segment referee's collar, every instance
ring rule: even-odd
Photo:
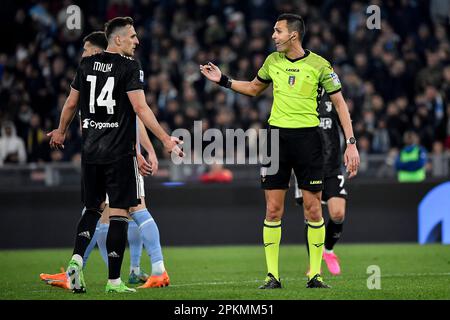
[[[295,59],[292,59],[288,58],[285,54],[285,58],[291,62],[293,63],[305,58],[310,54],[310,51],[308,49],[304,49],[305,53],[304,55],[300,57]]]

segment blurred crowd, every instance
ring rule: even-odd
[[[308,29],[302,46],[323,56],[331,62],[343,85],[343,93],[349,106],[361,155],[374,154],[395,155],[403,146],[403,136],[406,131],[413,130],[429,153],[443,154],[450,151],[450,50],[449,29],[450,1],[428,0],[372,1],[353,1],[215,0],[104,0],[87,2],[42,0],[29,2],[11,1],[0,18],[7,23],[6,48],[0,50],[0,122],[2,127],[0,141],[0,162],[19,162],[80,161],[80,137],[78,121],[72,124],[64,151],[49,150],[46,133],[57,126],[60,113],[81,55],[82,38],[90,32],[103,29],[104,22],[116,16],[132,16],[141,43],[135,57],[142,63],[146,78],[146,97],[158,119],[169,132],[177,128],[193,128],[193,120],[202,120],[204,129],[212,127],[222,130],[229,128],[260,128],[266,125],[272,102],[272,94],[270,89],[257,98],[249,98],[205,81],[198,69],[199,65],[211,60],[233,79],[252,80],[267,55],[275,50],[271,37],[275,20],[281,12],[298,13],[304,17]],[[83,14],[81,31],[66,29],[67,7],[72,4],[79,5]],[[381,29],[368,30],[366,9],[369,4],[381,7]]]

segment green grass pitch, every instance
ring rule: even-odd
[[[340,299],[450,299],[450,247],[442,245],[388,244],[339,244],[336,249],[341,261],[342,275],[335,277],[330,275],[323,264],[323,276],[326,282],[333,287],[329,290],[313,290],[305,288],[306,280],[305,273],[307,262],[306,250],[303,245],[282,245],[280,252],[280,270],[283,290],[257,290],[266,273],[263,246],[174,247],[163,248],[165,264],[171,278],[171,286],[164,288],[138,290],[138,293],[114,295],[104,293],[107,271],[96,248],[92,254],[85,270],[87,293],[79,295],[45,285],[39,278],[39,273],[44,272],[48,273],[59,272],[59,267],[66,265],[71,253],[70,249],[52,250],[10,250],[0,251],[0,282],[2,286],[0,293],[0,300],[23,299],[65,299],[121,299],[181,300],[242,299],[255,300]],[[367,283],[368,276],[367,268],[372,265],[378,265],[381,271],[381,289],[368,290]],[[122,279],[127,279],[129,260],[128,249],[122,269]],[[142,259],[142,269],[149,271],[149,260],[144,251]]]

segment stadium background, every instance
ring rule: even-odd
[[[73,239],[73,229],[81,211],[79,184],[80,140],[78,121],[73,122],[63,151],[50,151],[45,133],[57,126],[60,112],[81,54],[82,38],[90,32],[103,29],[104,22],[116,16],[127,15],[133,17],[140,41],[136,56],[142,64],[146,79],[146,97],[153,111],[168,132],[180,127],[192,129],[194,120],[203,120],[203,129],[262,128],[270,111],[272,96],[270,89],[256,99],[236,94],[204,80],[197,66],[211,60],[234,79],[253,79],[267,54],[275,50],[271,38],[273,23],[281,12],[297,12],[305,18],[307,30],[303,46],[330,60],[343,83],[343,93],[350,109],[361,158],[361,167],[358,177],[346,185],[350,194],[345,231],[341,242],[417,242],[417,206],[426,193],[449,178],[450,154],[450,57],[449,25],[450,2],[428,0],[380,1],[236,1],[174,0],[170,1],[134,0],[66,1],[2,1],[0,16],[0,125],[13,122],[18,138],[11,143],[24,144],[24,156],[19,153],[0,160],[0,205],[3,214],[0,229],[0,249],[71,247]],[[153,138],[160,161],[160,171],[156,177],[145,178],[148,206],[160,226],[162,245],[260,244],[265,201],[259,187],[259,171],[257,166],[226,166],[233,174],[232,182],[202,184],[201,177],[212,168],[202,165],[174,167]],[[420,184],[398,184],[393,161],[403,146],[403,133],[408,130],[416,131],[428,152],[427,179]],[[300,208],[294,206],[293,198],[288,196],[282,243],[303,244],[303,225]],[[66,29],[66,7],[72,4],[78,5],[83,15],[81,31]],[[381,7],[381,30],[368,30],[366,8],[370,3]],[[227,231],[228,225],[233,225],[233,232]]]

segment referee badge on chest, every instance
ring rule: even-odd
[[[295,84],[295,76],[291,76],[293,75],[289,76],[288,82],[291,87],[293,87]]]

